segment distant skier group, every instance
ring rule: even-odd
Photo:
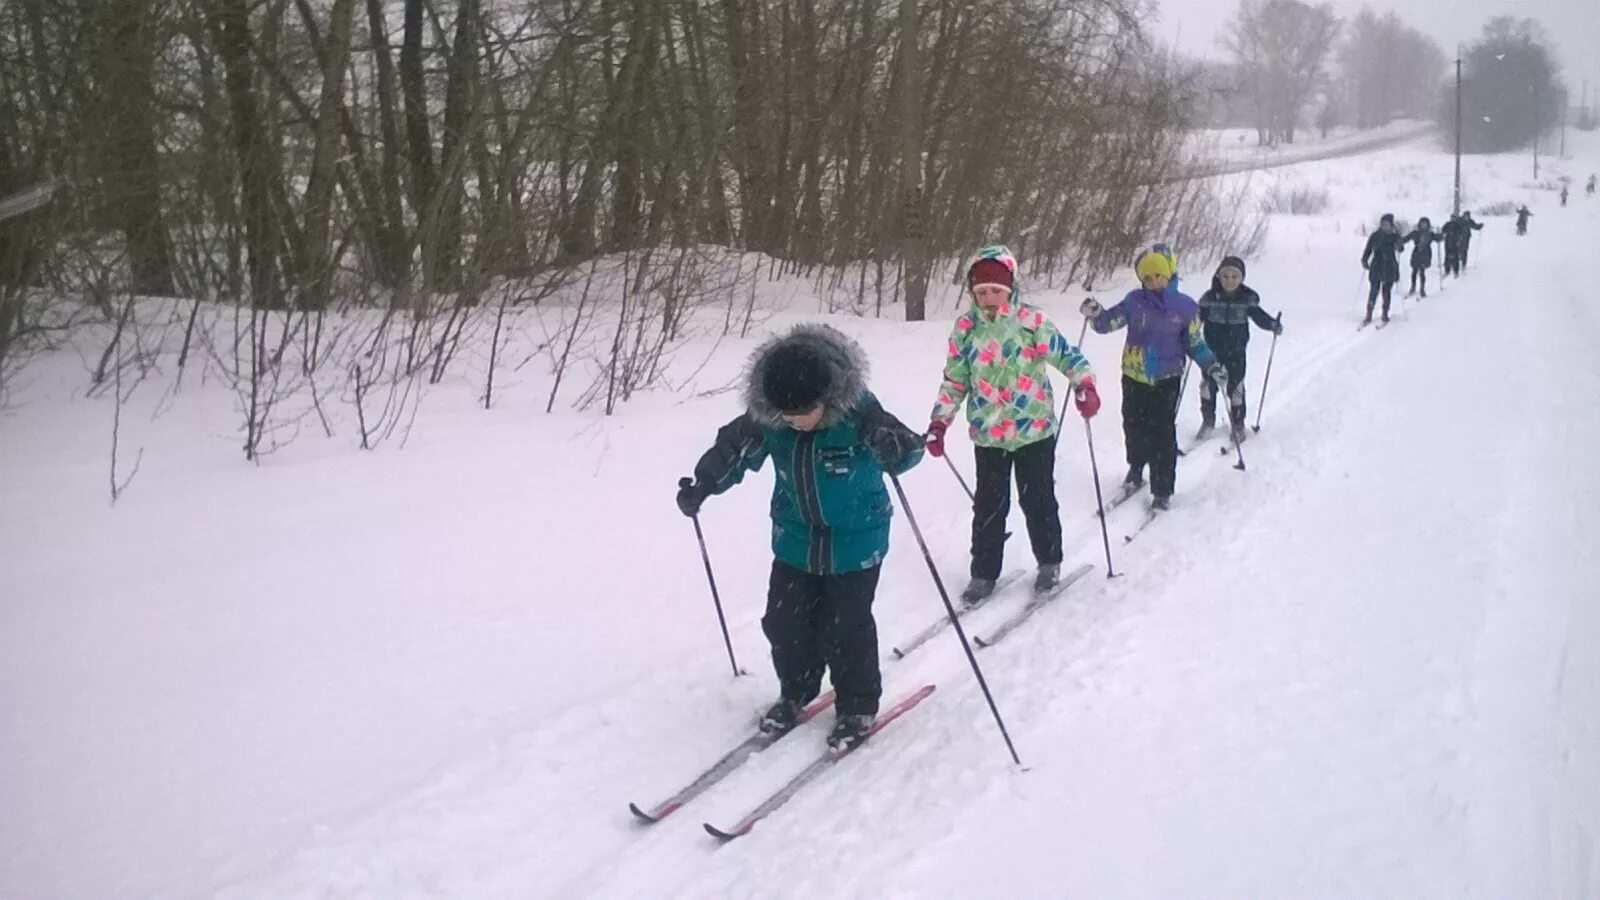
[[[972,503],[969,581],[960,598],[969,608],[985,601],[1000,582],[1013,479],[1037,566],[1033,588],[1046,595],[1061,584],[1062,528],[1054,476],[1059,421],[1048,369],[1066,376],[1078,414],[1090,420],[1102,407],[1090,362],[1043,311],[1022,301],[1016,257],[1004,246],[984,247],[966,269],[967,307],[953,324],[930,422],[920,436],[884,409],[868,388],[866,355],[855,341],[827,325],[801,324],[758,347],[743,379],[745,411],[722,428],[680,487],[676,502],[686,516],[696,517],[706,497],[722,493],[770,459],[776,470],[771,507],[773,555],[763,624],[781,694],[759,722],[762,731],[781,735],[801,721],[828,671],[836,694],[836,718],[829,745],[847,752],[872,732],[882,690],[876,625],[871,609],[888,542],[891,507],[884,482],[912,468],[928,453],[943,458],[947,431],[963,408],[977,468]],[[1281,334],[1281,319],[1262,311],[1258,294],[1244,283],[1245,261],[1226,256],[1199,302],[1178,291],[1176,259],[1168,247],[1157,245],[1134,261],[1140,286],[1108,308],[1088,299],[1079,310],[1098,334],[1127,329],[1121,360],[1122,421],[1128,465],[1123,498],[1141,490],[1148,467],[1152,515],[1168,508],[1176,485],[1176,416],[1190,359],[1205,373],[1201,388],[1202,440],[1215,428],[1217,397],[1227,397],[1233,441],[1244,440],[1245,364],[1250,324]]]

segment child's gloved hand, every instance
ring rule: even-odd
[[[865,436],[864,442],[876,461],[885,468],[894,468],[916,449],[918,436],[902,426],[897,427],[884,425],[874,429]]]
[[[679,509],[687,517],[695,517],[709,492],[691,478],[685,477],[680,479],[676,500]]]
[[[1087,318],[1097,318],[1104,310],[1100,303],[1095,299],[1091,297],[1085,299],[1080,306],[1080,313]]]
[[[1075,405],[1082,416],[1086,419],[1092,418],[1099,410],[1101,406],[1101,401],[1098,395],[1094,378],[1090,376],[1081,379],[1075,387]]]
[[[945,433],[948,427],[948,423],[940,420],[933,420],[928,427],[925,438],[927,452],[936,457],[943,457],[945,452],[944,441]]]
[[[1211,364],[1207,371],[1207,375],[1216,386],[1218,394],[1229,395],[1229,377],[1226,369],[1220,362]]]

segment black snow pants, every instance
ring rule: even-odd
[[[1149,466],[1149,483],[1153,496],[1170,496],[1174,492],[1177,454],[1176,433],[1176,417],[1181,381],[1178,376],[1162,379],[1154,385],[1145,384],[1123,375],[1122,415],[1127,459],[1131,469]]]
[[[1393,282],[1387,281],[1373,281],[1370,286],[1369,296],[1366,309],[1366,316],[1369,320],[1372,315],[1376,301],[1381,291],[1382,299],[1382,316],[1385,321],[1389,318],[1392,294]]]
[[[1414,293],[1418,290],[1420,283],[1421,296],[1426,297],[1426,286],[1428,267],[1413,265],[1411,270],[1410,291]]]
[[[982,446],[975,447],[976,485],[974,495],[970,575],[975,578],[997,579],[1001,573],[1011,495],[1010,484],[1014,471],[1019,504],[1023,510],[1035,560],[1040,564],[1059,564],[1062,560],[1062,529],[1054,482],[1054,468],[1057,438],[1053,436],[1030,443],[1012,451]]]
[[[769,643],[783,698],[805,704],[820,694],[823,671],[828,670],[836,696],[836,708],[839,715],[876,714],[882,690],[876,624],[871,610],[881,567],[825,576],[808,573],[775,560],[771,572],[766,612],[761,622]]]

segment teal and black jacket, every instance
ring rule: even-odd
[[[719,429],[715,443],[695,465],[695,479],[712,494],[721,494],[771,458],[775,472],[771,506],[773,553],[785,564],[813,574],[828,575],[857,571],[880,565],[888,549],[892,506],[884,481],[884,468],[868,448],[867,440],[878,428],[902,431],[900,445],[911,449],[890,468],[899,475],[921,462],[923,440],[886,411],[865,387],[866,363],[858,344],[828,326],[803,326],[758,348],[746,378],[747,411]],[[795,430],[762,398],[760,387],[766,358],[783,341],[806,341],[827,360],[831,371],[830,387],[823,399],[826,414],[816,431]]]

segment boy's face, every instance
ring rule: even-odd
[[[1143,278],[1143,285],[1146,290],[1157,292],[1165,291],[1170,283],[1170,276],[1164,275],[1151,275]]]
[[[978,284],[971,289],[976,301],[982,310],[990,314],[995,314],[1006,302],[1011,294],[1010,289],[1002,285],[990,284]]]
[[[1225,291],[1230,293],[1236,290],[1242,282],[1243,274],[1236,268],[1232,266],[1223,266],[1218,271],[1217,276]]]
[[[825,407],[820,404],[808,411],[791,413],[786,412],[780,415],[788,425],[796,430],[809,432],[819,427],[825,411]]]

